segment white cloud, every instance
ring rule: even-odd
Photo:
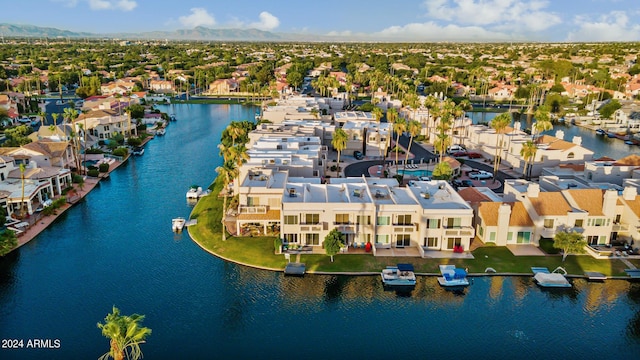
[[[52,2],[59,3],[63,3],[64,6],[69,7],[74,7],[78,4],[78,0],[51,0]]]
[[[432,19],[449,21],[464,25],[490,26],[502,31],[534,32],[544,30],[561,23],[561,18],[552,12],[544,11],[550,4],[545,0],[426,0],[422,3],[427,10],[426,16]]]
[[[89,7],[93,10],[114,10],[131,11],[137,7],[137,2],[134,0],[88,0]],[[69,0],[70,6],[75,6],[78,0]]]
[[[640,40],[640,24],[636,23],[630,23],[627,13],[622,11],[613,11],[603,15],[597,20],[590,19],[584,16],[575,16],[574,23],[578,26],[577,30],[570,32],[567,37],[567,41],[636,41]]]
[[[194,28],[198,26],[214,26],[216,23],[215,19],[213,15],[208,13],[206,9],[202,8],[191,8],[191,14],[187,16],[179,16],[179,22],[184,26],[190,28]]]
[[[249,27],[267,31],[275,29],[281,24],[278,18],[270,13],[265,11],[264,11],[259,14],[259,21],[249,24]]]
[[[439,41],[494,41],[517,40],[518,38],[510,34],[499,32],[490,31],[478,26],[469,26],[463,27],[451,24],[442,27],[434,22],[427,22],[425,23],[412,23],[402,26],[394,26],[386,28],[379,32],[372,34],[373,37],[391,40]]]

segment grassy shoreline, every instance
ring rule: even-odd
[[[439,274],[438,264],[451,264],[468,269],[471,274],[484,274],[487,267],[495,269],[501,275],[531,275],[531,266],[544,266],[551,270],[559,266],[564,267],[571,276],[583,276],[585,271],[598,271],[609,277],[628,278],[624,272],[627,267],[620,259],[596,259],[588,255],[570,256],[563,263],[560,255],[538,256],[514,256],[506,247],[484,246],[473,251],[474,259],[436,259],[397,257],[378,257],[370,255],[337,254],[332,264],[328,255],[316,254],[302,254],[301,259],[309,273],[364,275],[378,274],[382,268],[399,263],[408,262],[413,264],[417,274],[428,275]],[[191,219],[198,219],[197,224],[188,228],[188,232],[192,240],[207,252],[224,260],[255,268],[273,271],[283,271],[287,263],[283,255],[274,253],[274,237],[227,237],[227,241],[222,241],[221,231],[222,199],[217,197],[222,187],[221,182],[216,180],[210,187],[212,194],[199,200],[191,214]],[[628,260],[633,264],[640,268],[640,260]]]

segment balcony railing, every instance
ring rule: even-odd
[[[268,210],[268,206],[264,205],[246,206],[241,206],[243,205],[239,206],[239,213],[242,214],[266,214],[267,210]]]

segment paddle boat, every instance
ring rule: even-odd
[[[384,285],[393,286],[415,286],[416,282],[416,278],[412,264],[397,264],[397,266],[388,266],[382,270],[381,275],[382,281]]]
[[[436,278],[441,286],[450,287],[458,287],[467,286],[470,284],[467,278],[467,270],[460,268],[456,268],[455,265],[439,265],[440,272],[444,276]]]
[[[566,278],[567,273],[565,269],[561,267],[558,267],[551,272],[545,267],[533,267],[531,268],[534,275],[534,279],[537,284],[542,287],[562,287],[567,288],[572,286]]]
[[[174,232],[178,232],[182,231],[184,227],[186,222],[185,218],[179,217],[172,219],[172,229]]]

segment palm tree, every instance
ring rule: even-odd
[[[228,186],[232,181],[234,177],[234,168],[229,162],[225,162],[223,166],[217,166],[216,171],[222,180],[223,188],[222,190],[223,194],[223,210],[221,218],[222,230],[222,240],[226,242],[226,235],[225,220],[227,209]]]
[[[549,109],[545,106],[541,106],[536,109],[534,116],[537,122],[533,125],[533,129],[532,133],[540,134],[545,131],[551,130],[553,129],[553,125],[550,118],[550,114]]]
[[[21,197],[21,217],[25,217],[25,203],[24,199],[25,195],[25,175],[26,168],[25,166],[22,162],[19,166],[19,168],[21,176],[21,192],[22,190]]]
[[[425,99],[424,104],[428,111],[427,122],[426,126],[427,132],[427,140],[429,140],[430,136],[430,131],[431,127],[430,125],[431,121],[430,119],[432,114],[432,110],[435,109],[438,104],[438,99],[433,96],[430,95]],[[435,119],[436,115],[434,113],[434,121]]]
[[[376,107],[372,110],[372,114],[374,118],[378,125],[377,131],[379,155],[382,156],[382,150],[380,147],[380,125],[383,114],[382,109],[378,107]]]
[[[405,119],[403,118],[399,118],[393,125],[393,130],[396,134],[396,140],[395,149],[396,157],[395,161],[396,163],[396,176],[398,173],[398,156],[400,144],[399,145],[399,140],[400,136],[407,128],[407,123]]]
[[[337,152],[337,176],[340,177],[340,156],[342,151],[346,148],[348,137],[347,133],[341,128],[337,128],[334,133],[334,135],[331,143],[333,147]]]
[[[98,328],[102,330],[102,335],[110,339],[110,351],[99,358],[100,360],[112,358],[115,360],[124,360],[125,358],[134,360],[141,359],[143,356],[140,346],[151,333],[151,329],[140,326],[140,322],[144,319],[143,315],[134,314],[130,316],[120,315],[120,311],[114,306],[112,312],[105,317],[105,324],[97,323]]]
[[[232,139],[232,148],[233,146],[234,148],[236,139],[242,136],[244,136],[246,132],[245,132],[244,128],[241,127],[235,124],[229,124],[226,129]]]
[[[391,125],[388,127],[388,131],[385,144],[385,148],[384,153],[382,166],[386,165],[386,161],[390,145],[390,143],[392,136],[392,128],[399,116],[396,108],[392,108],[387,111],[386,115],[387,119],[387,123]]]
[[[533,140],[529,140],[525,143],[524,143],[521,149],[520,154],[523,158],[524,162],[523,175],[525,179],[529,177],[530,169],[533,165],[533,164],[537,150],[537,145]]]
[[[53,127],[56,128],[57,128],[57,120],[60,114],[56,113],[52,113],[51,115],[53,120]]]
[[[406,153],[404,165],[403,170],[403,175],[406,170],[406,165],[408,161],[409,154],[411,150],[413,140],[415,136],[419,135],[422,128],[422,124],[418,121],[416,120],[412,120],[408,122],[407,127],[407,131],[409,132],[410,136],[410,140],[408,148]]]
[[[505,130],[511,122],[511,117],[510,113],[502,113],[497,116],[491,121],[490,126],[495,130],[496,134],[496,150],[494,160],[494,175],[496,175],[501,161],[501,154],[503,138]],[[494,177],[494,183],[495,181],[495,176]]]
[[[319,117],[319,113],[318,109],[314,107],[310,111],[310,115],[314,117],[315,120],[316,118],[316,121]]]
[[[40,117],[41,126],[44,126],[44,122],[46,118],[46,112],[44,111],[39,112],[38,114]]]
[[[235,164],[239,169],[249,158],[249,157],[247,153],[247,149],[244,144],[238,144],[240,145],[229,148],[229,160],[235,163]]]

